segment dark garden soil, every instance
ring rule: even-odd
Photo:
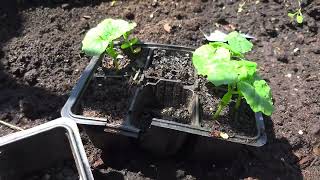
[[[192,54],[187,52],[179,51],[163,50],[159,50],[155,49],[153,53],[153,58],[151,63],[149,67],[146,71],[146,75],[153,77],[168,79],[173,80],[179,80],[187,84],[193,84],[195,75],[194,74],[194,70],[191,59],[192,58]]]
[[[218,132],[222,132],[226,133],[230,136],[241,135],[241,136],[252,137],[257,135],[257,131],[256,124],[255,115],[245,102],[242,102],[241,106],[240,106],[238,111],[233,110],[235,105],[234,100],[226,107],[221,112],[219,117],[214,120],[213,116],[217,109],[219,103],[221,99],[226,92],[215,88],[212,84],[205,80],[201,79],[199,90],[200,97],[201,110],[200,114],[201,118],[200,124],[201,126],[210,130]]]
[[[170,1],[148,0],[117,1],[112,7],[110,2],[103,2],[96,0],[73,1],[61,0],[40,1],[36,0],[26,1],[2,0],[0,7],[0,119],[24,128],[29,128],[56,118],[60,116],[60,110],[84,68],[90,59],[81,52],[81,41],[86,31],[106,17],[121,18],[134,20],[138,25],[134,32],[142,41],[175,44],[196,47],[205,42],[199,29],[212,28],[227,32],[237,30],[255,36],[254,49],[246,58],[258,62],[261,76],[268,81],[273,91],[275,111],[271,118],[265,120],[268,137],[268,143],[261,148],[246,148],[239,152],[238,157],[232,162],[221,165],[210,162],[189,162],[173,159],[157,159],[150,157],[144,153],[113,164],[102,163],[100,150],[94,148],[87,138],[83,138],[87,154],[97,179],[244,179],[318,179],[320,175],[319,146],[320,140],[320,63],[319,59],[320,49],[320,37],[319,33],[320,21],[320,2],[316,0],[303,0],[302,9],[304,20],[302,25],[291,22],[287,16],[287,12],[297,8],[297,1],[267,0],[254,1],[216,0],[202,0]],[[0,136],[12,133],[11,129],[0,125]],[[22,2],[18,6],[15,2]]]
[[[121,78],[113,77],[97,78],[92,80],[85,92],[81,100],[81,106],[82,112],[81,114],[88,117],[93,117],[106,118],[108,121],[108,123],[114,123],[121,124],[125,118],[127,113],[128,108],[130,104],[130,99],[133,95],[136,89],[136,85],[135,85],[127,78],[119,76]]]

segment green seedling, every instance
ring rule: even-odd
[[[299,8],[297,9],[293,12],[289,12],[288,15],[290,17],[291,21],[294,21],[295,18],[296,22],[300,24],[303,23],[304,18],[302,12],[301,4],[301,0],[298,0]]]
[[[127,32],[123,35],[124,41],[124,42],[121,46],[122,50],[123,49],[131,48],[130,49],[132,53],[137,53],[141,51],[141,48],[139,47],[134,49],[133,46],[135,44],[139,41],[138,38],[134,38],[130,39],[128,38],[131,32]]]
[[[260,78],[257,72],[257,64],[251,61],[245,60],[244,53],[251,51],[253,44],[237,32],[231,32],[226,37],[226,43],[220,42],[213,42],[202,46],[195,50],[193,54],[192,60],[198,74],[204,76],[215,86],[228,85],[227,93],[222,98],[214,115],[215,120],[224,108],[231,102],[233,96],[237,97],[235,105],[235,111],[239,108],[242,99],[244,98],[254,112],[261,112],[266,115],[270,116],[274,110],[272,99],[271,90],[266,81]]]
[[[124,20],[118,19],[111,19],[109,18],[104,20],[95,27],[89,30],[86,34],[82,42],[82,49],[87,55],[92,56],[99,56],[103,53],[106,52],[113,60],[114,67],[118,70],[119,68],[119,63],[117,59],[118,53],[114,47],[114,40],[119,39],[122,35],[125,41],[121,46],[122,49],[130,48],[133,53],[138,53],[140,49],[133,49],[132,46],[138,42],[138,38],[129,39],[129,36],[132,30],[136,27],[136,23],[130,23]]]

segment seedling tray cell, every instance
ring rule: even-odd
[[[180,81],[167,80],[163,79],[147,79],[147,83],[137,91],[136,95],[133,101],[133,104],[130,109],[130,117],[132,122],[136,124],[143,124],[146,126],[140,128],[146,131],[141,136],[140,140],[142,147],[161,155],[176,153],[185,142],[188,133],[183,131],[174,131],[177,129],[169,129],[174,125],[178,126],[186,124],[186,125],[193,124],[197,121],[198,114],[196,110],[197,97],[194,93],[188,86],[184,86]],[[152,123],[160,122],[160,127],[162,124],[166,128],[153,127],[149,128],[152,121]]]
[[[186,84],[194,84],[195,80],[195,72],[193,67],[191,57],[192,59],[192,54],[190,51],[178,50],[180,51],[175,50],[165,49],[154,49],[150,57],[147,62],[147,69],[145,69],[145,73],[146,77],[160,78],[164,79],[175,80],[179,80]]]
[[[52,172],[52,168],[66,169],[74,172],[65,178],[88,180],[93,180],[93,177],[90,168],[80,137],[76,124],[70,120],[65,118],[61,118],[33,128],[5,136],[0,138],[0,179],[8,180],[25,179],[37,177],[40,175],[39,179],[47,174],[51,174],[52,178],[53,178],[57,175]]]

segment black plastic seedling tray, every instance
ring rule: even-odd
[[[129,146],[136,141],[140,134],[141,129],[134,126],[130,120],[128,115],[123,121],[123,123],[119,124],[108,123],[108,119],[104,118],[89,117],[77,114],[77,111],[81,105],[81,99],[86,91],[88,87],[90,82],[94,81],[98,81],[99,79],[112,78],[129,77],[125,73],[121,75],[113,75],[103,74],[98,70],[102,63],[102,59],[104,59],[104,54],[99,57],[93,57],[88,65],[85,69],[81,76],[76,85],[73,89],[67,101],[61,111],[62,117],[67,117],[73,120],[77,123],[83,125],[90,138],[96,146],[103,149],[110,148],[115,148],[113,149],[121,148]],[[153,49],[157,49],[162,48],[175,50],[176,49],[183,48],[185,47],[175,46],[170,46],[158,44],[148,43],[144,43],[137,45],[142,47],[142,56],[136,57],[137,66],[142,70],[147,67],[147,61],[151,55],[152,57]],[[129,109],[124,109],[122,110],[129,114]],[[190,51],[192,48],[185,48],[186,50]],[[131,104],[129,98],[129,105]],[[139,76],[137,79],[141,78]]]
[[[12,134],[0,138],[0,179],[7,180],[27,179],[25,178],[38,172],[42,172],[45,176],[45,171],[53,167],[57,164],[63,164],[66,162],[71,163],[77,170],[78,178],[82,180],[93,180],[93,178],[89,164],[81,141],[79,132],[76,123],[66,118],[60,118],[33,128]]]
[[[255,113],[255,118],[257,131],[257,135],[253,137],[234,136],[227,139],[213,137],[211,130],[200,126],[201,116],[200,118],[201,105],[199,98],[196,92],[196,74],[194,71],[194,77],[190,76],[187,83],[178,79],[167,79],[161,76],[155,77],[145,73],[152,63],[155,50],[167,50],[188,53],[192,54],[193,48],[170,45],[165,45],[149,43],[139,44],[145,52],[145,56],[139,57],[138,61],[145,65],[141,67],[141,75],[139,75],[139,85],[133,96],[130,99],[130,105],[128,109],[122,109],[126,112],[126,116],[122,124],[109,124],[106,119],[80,116],[74,113],[77,109],[80,100],[90,81],[104,77],[98,77],[96,71],[100,64],[103,57],[94,57],[83,73],[77,84],[72,91],[68,100],[61,112],[62,116],[75,120],[77,123],[86,125],[85,127],[90,137],[97,146],[101,148],[107,148],[110,142],[114,145],[121,146],[129,145],[133,142],[139,142],[139,145],[157,154],[164,155],[172,155],[182,149],[186,149],[189,153],[189,157],[221,158],[226,161],[226,157],[231,157],[244,145],[259,147],[266,143],[266,137],[263,118],[261,113]],[[159,103],[162,106],[171,100],[177,100],[176,95],[172,94],[169,97],[168,93],[175,91],[174,88],[178,88],[183,95],[181,100],[186,100],[180,103],[188,106],[190,115],[188,123],[178,121],[178,123],[168,117],[160,117],[154,114],[152,109],[150,114],[144,112]],[[168,89],[159,94],[161,88]],[[188,97],[192,97],[189,102]]]

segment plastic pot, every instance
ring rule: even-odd
[[[151,107],[159,101],[167,101],[163,99],[169,99],[174,100],[175,96],[164,94],[161,96],[167,96],[167,98],[161,99],[156,92],[162,87],[154,85],[163,82],[174,82],[161,77],[151,77],[147,74],[144,73],[144,83],[145,85],[138,90],[134,99],[130,111],[132,118],[138,121],[150,121],[150,126],[141,134],[140,145],[157,154],[162,155],[170,155],[174,154],[180,150],[189,152],[187,156],[193,159],[202,159],[206,160],[213,159],[217,161],[224,161],[233,159],[234,156],[236,156],[240,149],[246,146],[250,146],[259,147],[264,145],[267,139],[266,136],[264,123],[262,113],[255,113],[254,117],[251,121],[255,121],[257,135],[248,137],[237,135],[231,137],[227,139],[212,136],[212,130],[200,126],[200,122],[202,121],[201,112],[201,103],[197,94],[197,86],[199,79],[196,78],[195,83],[190,85],[190,83],[177,80],[175,83],[185,85],[185,87],[193,92],[192,109],[192,115],[189,123],[184,123],[167,120],[171,118],[164,118],[152,117],[146,120],[145,110]],[[161,49],[186,52],[192,52],[192,49],[168,46],[166,47],[162,47]],[[152,64],[153,56],[152,52],[147,61],[147,65],[145,71]],[[170,94],[170,90],[166,93]],[[153,85],[153,88],[149,87]]]
[[[133,143],[135,143],[140,134],[141,129],[133,125],[129,118],[125,117],[122,124],[118,124],[108,123],[108,120],[104,118],[91,117],[80,115],[77,112],[79,109],[81,99],[86,91],[90,82],[105,78],[119,78],[119,74],[115,76],[109,74],[105,74],[98,70],[104,58],[104,54],[99,57],[93,57],[88,65],[85,69],[77,83],[74,87],[67,101],[61,111],[62,117],[66,117],[72,119],[78,124],[83,125],[90,138],[96,146],[103,149],[109,148],[118,149],[116,148],[122,149]],[[148,43],[144,43],[136,45],[141,47],[143,52],[136,56],[134,61],[137,65],[136,68],[139,68],[142,72],[145,67],[147,67],[147,62],[152,54],[154,49],[165,48],[174,50],[178,48],[184,48],[179,46],[168,46],[159,44]],[[123,73],[120,76],[124,77],[128,77],[128,74]],[[129,108],[127,109],[123,109],[124,112],[129,112]],[[186,51],[191,49],[189,48],[185,48]],[[130,102],[130,99],[127,100]]]
[[[201,103],[197,94],[197,90],[196,86],[198,82],[196,74],[192,75],[192,72],[188,74],[189,78],[187,83],[179,78],[166,79],[166,76],[152,76],[146,73],[152,64],[154,57],[154,50],[160,50],[192,53],[195,49],[191,48],[178,46],[146,43],[138,45],[147,52],[137,61],[144,62],[144,67],[141,67],[141,76],[138,77],[139,81],[137,88],[132,98],[130,96],[130,108],[122,110],[127,114],[122,124],[119,125],[109,124],[106,119],[80,116],[74,113],[83,93],[85,92],[89,82],[97,78],[94,74],[103,57],[94,57],[83,73],[77,84],[72,91],[68,100],[61,112],[62,116],[75,120],[77,123],[85,125],[89,135],[92,140],[98,147],[103,148],[120,146],[122,148],[136,143],[154,153],[163,156],[172,155],[183,149],[184,151],[188,152],[188,157],[221,159],[232,158],[240,148],[244,147],[245,145],[259,147],[266,143],[266,137],[263,119],[261,113],[255,113],[255,121],[257,132],[256,136],[252,137],[233,136],[228,139],[217,138],[212,136],[211,129],[207,129],[200,126],[201,118]],[[183,104],[189,107],[190,115],[187,122],[176,122],[170,117],[157,116],[153,111],[157,111],[157,106],[163,106],[171,100],[175,101],[180,99]],[[181,89],[182,95],[170,95],[174,88]],[[164,91],[160,88],[170,88]]]
[[[76,124],[69,119],[65,118],[60,118],[30,129],[14,133],[0,138],[0,179],[8,180],[25,179],[28,175],[51,168],[56,164],[60,164],[65,162],[72,163],[77,169],[79,179],[86,180],[93,180],[93,178],[89,164],[81,141],[79,132]]]

